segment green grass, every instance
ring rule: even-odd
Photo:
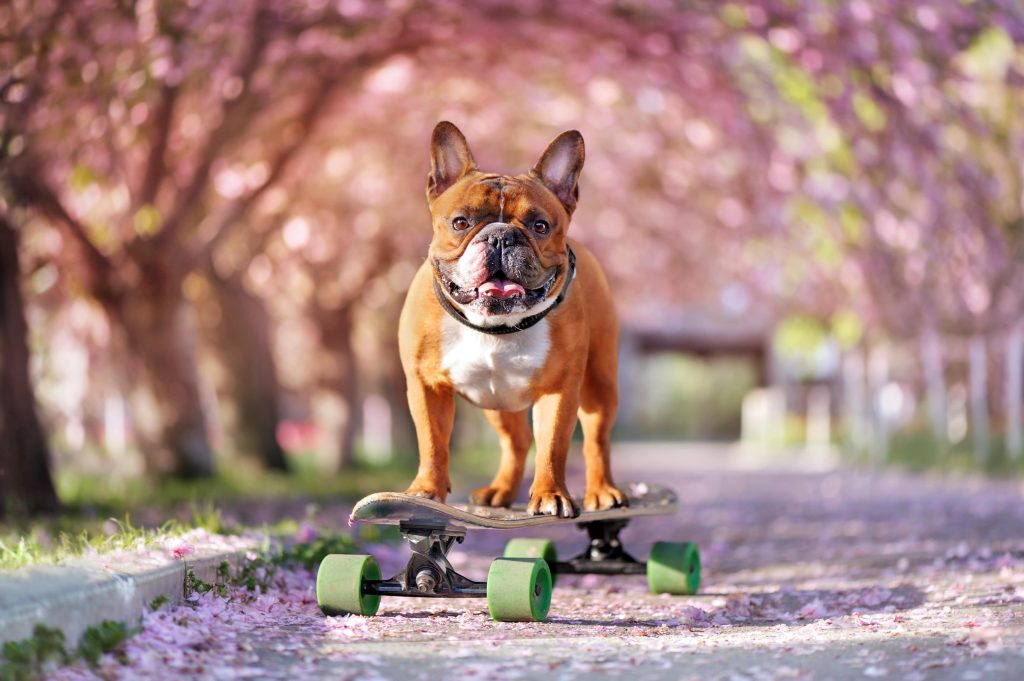
[[[414,477],[417,465],[414,455],[399,452],[389,463],[375,464],[362,462],[349,469],[334,473],[325,473],[312,465],[309,457],[295,456],[290,459],[293,470],[287,473],[263,470],[247,463],[225,464],[210,478],[190,480],[141,478],[129,479],[98,475],[86,475],[72,471],[59,471],[56,481],[58,494],[69,514],[119,516],[140,508],[171,508],[183,505],[204,503],[210,500],[220,503],[258,499],[277,500],[302,499],[314,502],[346,500],[353,501],[376,491],[396,491],[405,489]],[[475,480],[492,475],[499,461],[497,444],[472,442],[458,449],[451,457],[451,473],[454,480]]]
[[[13,518],[0,525],[0,569],[14,569],[38,563],[57,563],[86,554],[139,548],[198,527],[219,535],[257,529],[267,535],[284,536],[295,534],[304,518],[283,518],[272,526],[245,528],[226,525],[219,508],[242,502],[301,500],[313,504],[355,500],[376,491],[405,489],[416,473],[413,462],[401,459],[390,465],[363,465],[329,476],[303,465],[291,473],[268,472],[241,465],[221,472],[211,478],[200,480],[121,480],[64,472],[57,476],[58,491],[66,510],[58,516],[38,518]],[[495,449],[484,446],[453,457],[453,478],[478,480],[484,467],[490,473],[497,460]],[[394,539],[388,533],[365,527],[362,533],[370,542]],[[132,522],[138,517],[177,518],[158,525]]]
[[[119,515],[140,508],[169,508],[214,500],[219,503],[257,499],[283,500],[288,499],[306,499],[313,501],[346,499],[351,500],[381,489],[401,489],[411,481],[415,468],[406,464],[385,467],[365,465],[329,476],[309,469],[291,473],[265,471],[242,467],[220,471],[211,478],[194,480],[171,479],[157,480],[148,478],[113,480],[107,477],[82,475],[72,472],[63,472],[57,476],[58,493],[70,514]]]
[[[973,451],[973,442],[970,434],[961,442],[949,446],[945,452],[926,429],[914,429],[894,434],[891,440],[887,464],[914,471],[974,472],[994,477],[1015,477],[1024,475],[1024,456],[1016,459],[1009,458],[1003,437],[993,436],[988,457],[983,460],[977,460]]]
[[[228,597],[230,587],[243,588],[250,592],[267,593],[279,568],[300,568],[314,570],[327,555],[339,553],[349,554],[358,552],[360,544],[349,534],[337,533],[320,537],[309,541],[269,548],[253,558],[247,558],[234,568],[228,560],[220,562],[214,582],[207,582],[197,577],[186,561],[186,573],[183,588],[184,596],[187,600],[196,594],[212,592],[221,597]],[[150,608],[155,610],[164,604],[154,602]]]
[[[15,569],[41,563],[57,563],[85,555],[120,550],[127,551],[141,549],[196,528],[202,528],[212,533],[227,534],[251,532],[263,535],[268,539],[263,551],[277,564],[301,565],[312,569],[327,552],[350,552],[356,541],[348,534],[330,534],[307,541],[270,549],[270,537],[293,537],[300,528],[300,518],[286,518],[275,524],[254,528],[226,526],[216,508],[208,504],[193,508],[192,521],[181,522],[172,520],[154,528],[136,527],[127,516],[124,520],[109,519],[102,522],[72,517],[65,517],[33,522],[19,529],[8,528],[5,534],[0,534],[0,569]],[[362,541],[377,542],[397,541],[400,537],[395,528],[368,526],[361,529],[360,536]]]
[[[122,519],[91,520],[73,516],[64,516],[0,527],[0,569],[15,569],[38,563],[57,563],[86,554],[145,548],[160,540],[183,533],[196,527],[206,527],[215,513],[207,509],[201,509],[190,524],[171,520],[157,527],[147,528],[135,526],[127,515]],[[212,531],[221,531],[223,527]]]

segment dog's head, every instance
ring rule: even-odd
[[[584,140],[578,131],[566,131],[553,140],[529,173],[516,176],[482,172],[477,167],[463,133],[450,122],[440,122],[434,129],[431,144],[431,170],[428,176],[427,193],[434,231],[430,251],[431,266],[444,295],[473,322],[485,326],[516,323],[521,319],[552,306],[568,275],[566,234],[578,197],[578,180],[584,161]]]

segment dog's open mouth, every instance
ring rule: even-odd
[[[501,271],[497,272],[486,281],[475,288],[462,288],[440,272],[442,282],[452,299],[463,305],[478,301],[485,303],[499,303],[501,307],[509,307],[521,302],[526,309],[545,299],[553,286],[557,275],[557,268],[548,277],[542,286],[528,290],[523,284],[507,278]]]
[[[520,283],[505,279],[497,278],[485,282],[476,289],[479,295],[503,299],[518,297],[523,297],[527,294],[525,289]]]

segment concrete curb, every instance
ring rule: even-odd
[[[166,597],[171,605],[183,603],[186,569],[192,569],[197,577],[208,582],[215,581],[218,568],[225,559],[237,567],[248,551],[260,548],[259,540],[234,540],[227,546],[197,546],[183,559],[171,558],[169,550],[158,556],[130,553],[102,554],[93,558],[78,559],[57,565],[41,565],[14,571],[0,571],[0,642],[30,638],[37,623],[62,630],[69,648],[77,644],[85,630],[108,619],[136,625],[156,598]]]

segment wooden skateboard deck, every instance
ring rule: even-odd
[[[444,504],[430,499],[399,493],[386,492],[373,494],[364,498],[357,503],[350,516],[350,523],[357,522],[391,525],[451,526],[492,529],[511,529],[569,523],[587,523],[601,521],[627,520],[635,517],[674,514],[677,509],[677,495],[670,489],[660,485],[640,483],[628,483],[619,487],[628,493],[629,506],[598,511],[583,511],[576,518],[564,518],[546,515],[530,515],[523,504],[515,504],[509,509],[465,504]]]

